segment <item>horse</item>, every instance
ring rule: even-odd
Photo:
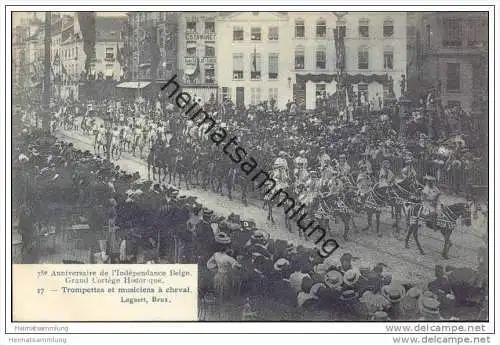
[[[142,132],[136,133],[135,136],[134,142],[132,146],[132,152],[134,157],[135,157],[135,153],[138,148],[139,153],[141,160],[143,157],[143,152],[147,142],[147,132]]]
[[[155,178],[155,172],[157,156],[157,148],[155,145],[149,149],[149,152],[146,161],[147,161],[148,179],[151,180],[151,171],[152,169],[153,177],[153,181]]]
[[[107,138],[105,133],[101,131],[97,130],[95,134],[94,150],[98,155],[100,152],[102,147],[102,150],[104,154],[106,151],[106,138]]]
[[[330,223],[335,222],[339,218],[344,225],[344,230],[343,237],[346,242],[349,238],[350,224],[352,223],[356,232],[357,228],[352,214],[354,210],[344,201],[346,200],[345,195],[339,194],[331,194],[333,195],[319,196],[313,200],[312,209],[315,210],[314,214],[317,219],[325,219],[327,220],[326,224],[319,224],[321,225],[325,225],[328,231],[331,232]]]
[[[444,245],[441,254],[444,259],[448,259],[449,250],[452,245],[450,238],[452,233],[456,226],[457,220],[461,217],[463,222],[467,227],[471,226],[471,205],[468,201],[464,203],[456,203],[449,206],[442,204],[440,205],[441,211],[436,221],[431,220],[430,217],[422,215],[423,207],[422,203],[415,203],[410,205],[407,212],[408,224],[408,230],[405,241],[405,248],[409,249],[409,239],[412,234],[421,254],[425,255],[418,238],[419,221],[421,221],[429,228],[433,228],[440,231],[444,238]]]
[[[419,197],[417,196],[419,192],[422,187],[415,178],[411,177],[407,177],[401,180],[398,180],[391,186],[394,198],[391,198],[393,209],[394,207],[395,223],[392,225],[398,235],[399,233],[399,221],[402,217],[405,212],[404,204],[408,201],[415,202],[419,202]]]
[[[239,186],[241,190],[241,199],[245,206],[248,206],[247,193],[248,181],[249,181],[248,177],[242,172],[239,166],[229,168],[228,188],[228,196],[231,201],[232,199],[232,190],[237,186]]]
[[[121,155],[120,132],[117,137],[114,132],[111,140],[111,157],[114,159],[119,159]]]

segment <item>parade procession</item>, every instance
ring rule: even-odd
[[[12,105],[12,261],[17,263],[84,264],[198,264],[198,320],[251,321],[395,321],[488,320],[488,17],[475,12],[128,12],[25,12],[14,29]],[[201,109],[190,117],[186,97]],[[214,137],[221,132],[228,133],[225,147]],[[175,85],[184,96],[171,97]],[[449,49],[462,52],[450,59]],[[249,175],[258,166],[259,176]]]

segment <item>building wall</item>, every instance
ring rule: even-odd
[[[210,84],[217,85],[216,77],[217,71],[216,60],[217,56],[216,41],[217,37],[215,29],[211,31],[205,28],[205,22],[213,23],[215,27],[216,17],[216,12],[183,12],[179,14],[178,37],[178,70],[181,81],[186,85]],[[208,56],[206,49],[207,45],[213,46],[215,50],[214,56]],[[196,29],[188,29],[188,23],[196,23]],[[188,54],[188,45],[190,49],[196,49],[196,54]],[[211,78],[211,73],[206,70],[214,70],[213,78]],[[198,71],[193,75],[187,75],[192,71]],[[199,62],[199,68],[196,67]]]
[[[299,82],[298,76],[305,77],[305,105],[307,109],[314,109],[316,105],[316,89],[324,85],[327,94],[334,94],[337,90],[337,82],[331,77],[337,74],[336,64],[337,60],[334,35],[334,29],[338,26],[346,26],[346,35],[344,39],[345,51],[345,70],[348,75],[359,75],[370,76],[375,75],[381,77],[386,75],[392,77],[395,94],[399,98],[401,76],[406,73],[407,56],[406,51],[406,12],[400,12],[345,12],[341,15],[330,12],[289,12],[289,28],[288,32],[291,37],[291,65],[295,83]],[[378,82],[370,81],[367,83],[369,100],[384,95],[384,85]],[[360,69],[358,65],[358,52],[361,47],[368,49],[368,69]],[[316,61],[316,51],[321,47],[326,48],[326,68],[318,68]],[[303,47],[305,54],[305,65],[303,69],[299,69],[295,64],[295,53],[298,47]],[[384,51],[390,49],[393,53],[393,69],[384,68]],[[393,33],[391,37],[384,37],[383,31],[385,19],[392,19]],[[362,19],[368,19],[368,37],[360,37],[359,28]],[[305,29],[305,37],[296,37],[296,29],[298,21],[303,21]],[[326,25],[326,37],[318,37],[317,32],[318,24],[323,21]],[[353,85],[355,93],[358,85]]]
[[[487,83],[486,78],[488,69],[487,58],[488,54],[487,41],[487,35],[488,13],[483,13],[430,12],[421,14],[417,24],[418,35],[419,39],[417,43],[422,53],[422,75],[416,88],[421,95],[432,88],[439,88],[443,105],[460,103],[461,107],[469,113],[481,98],[487,97]],[[449,63],[460,63],[459,73],[460,87],[458,91],[449,91],[447,86],[448,80],[447,72]],[[457,19],[457,43],[451,45],[447,42],[450,38],[447,21]],[[477,31],[473,39],[471,33]],[[473,24],[475,29],[471,30]]]
[[[95,48],[96,54],[96,58],[94,70],[96,75],[100,72],[104,73],[104,77],[113,77],[113,79],[117,80],[121,74],[121,68],[120,63],[116,60],[117,54],[117,45],[120,49],[123,48],[123,41],[115,42],[117,41],[102,41],[100,42],[96,42]],[[106,53],[109,49],[113,56],[110,60],[106,58]]]
[[[276,106],[283,109],[292,97],[292,79],[291,68],[292,58],[290,54],[291,41],[290,40],[288,18],[283,14],[272,12],[243,12],[218,17],[216,25],[217,39],[216,52],[220,52],[217,56],[217,79],[220,96],[225,89],[229,91],[228,97],[236,102],[237,88],[244,88],[244,102],[245,106],[269,100],[270,94],[277,95]],[[268,76],[269,68],[269,53],[279,53],[278,76],[276,80],[269,80]],[[243,79],[239,80],[234,78],[233,67],[233,54],[243,54],[243,62],[244,72]],[[255,51],[261,56],[261,80],[251,80],[252,64],[252,55]],[[244,39],[240,41],[233,41],[233,27],[241,27],[244,31]],[[269,26],[278,27],[279,40],[268,40],[268,30]],[[261,41],[256,41],[251,40],[251,27],[261,27]]]
[[[141,63],[150,63],[152,59],[151,50],[149,47],[145,48],[143,44],[147,33],[151,30],[156,30],[157,34],[157,42],[159,49],[160,55],[156,78],[160,80],[168,79],[177,70],[177,42],[178,38],[177,19],[178,13],[174,12],[128,12],[128,28],[125,30],[124,35],[127,56],[124,57],[127,61],[128,76],[130,80],[152,80],[150,68],[139,67]]]

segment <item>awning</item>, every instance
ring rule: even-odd
[[[205,42],[205,46],[208,47],[215,48],[215,42]]]
[[[142,89],[152,83],[148,81],[143,81],[137,82],[137,81],[135,82],[125,82],[121,83],[116,86],[118,88],[137,89]]]
[[[184,74],[188,75],[192,75],[194,74],[196,70],[196,66],[187,66],[184,71]]]
[[[191,48],[195,48],[197,47],[197,43],[195,42],[188,42],[186,43],[186,47],[187,49]]]

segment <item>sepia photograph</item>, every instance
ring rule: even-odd
[[[434,322],[489,321],[493,312],[489,310],[489,115],[490,13],[484,11],[389,11],[300,12],[243,11],[149,11],[116,12],[11,12],[11,81],[11,151],[11,181],[11,259],[13,265],[67,265],[69,271],[78,265],[114,265],[108,278],[91,278],[89,282],[130,282],[137,276],[154,283],[163,265],[177,265],[165,273],[181,282],[195,272],[198,280],[188,316],[196,321]],[[136,286],[132,297],[120,298],[128,305],[149,301]],[[19,292],[24,280],[12,280],[12,290]],[[135,265],[150,264],[149,268],[135,274]],[[194,293],[187,285],[175,293]],[[169,302],[167,297],[153,297],[153,301]],[[63,289],[73,289],[67,277]]]

